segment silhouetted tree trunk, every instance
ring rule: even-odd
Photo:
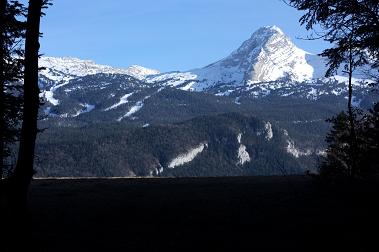
[[[25,33],[25,22],[21,18],[27,13],[24,7],[20,2],[13,0],[10,2],[5,0],[1,0],[0,4],[0,88],[0,155],[1,165],[0,176],[6,177],[7,170],[5,170],[7,158],[11,155],[11,146],[17,141],[19,133],[19,127],[21,120],[22,98],[22,86],[19,82],[23,77],[23,61],[24,55],[23,44]]]
[[[0,56],[0,72],[1,70],[0,77],[0,121],[1,119],[0,126],[0,132],[1,136],[0,143],[0,179],[1,180],[3,176],[4,154],[4,150],[5,146],[4,142],[5,136],[4,138],[5,130],[5,124],[4,101],[4,97],[3,93],[5,88],[4,86],[5,82],[5,77],[4,79],[5,73],[4,71],[5,67],[5,47],[4,49],[5,43],[5,26],[1,24],[5,24],[5,14],[7,1],[5,0],[0,0]],[[1,184],[3,182],[1,181],[0,181]]]
[[[33,165],[34,163],[34,157],[35,143],[38,130],[37,125],[38,113],[40,102],[39,98],[38,73],[39,45],[39,40],[40,34],[39,30],[43,4],[44,4],[44,0],[29,0],[26,35],[25,42],[25,59],[24,82],[24,104],[23,119],[20,139],[20,143],[17,164],[12,179],[13,200],[15,200],[13,207],[22,211],[26,208],[28,189],[34,173]]]
[[[350,153],[352,162],[351,163],[351,167],[349,173],[350,177],[353,177],[358,173],[357,168],[357,153],[358,151],[357,142],[356,127],[354,118],[353,103],[352,105],[353,91],[352,80],[354,68],[353,50],[352,46],[351,39],[350,39],[349,52],[348,66],[347,64],[348,70],[347,69],[348,75],[348,109],[350,128]]]

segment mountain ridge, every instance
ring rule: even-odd
[[[81,77],[87,75],[102,73],[113,74],[126,74],[141,80],[145,79],[146,76],[151,75],[159,74],[160,71],[153,69],[146,68],[138,65],[132,65],[126,68],[121,68],[98,64],[91,60],[85,60],[74,57],[53,57],[45,56],[40,58],[39,63],[40,67],[46,68],[39,73],[44,76],[53,80],[56,79],[54,76],[64,75],[76,77]]]
[[[288,168],[288,173],[300,173],[306,169],[315,169],[315,165],[325,151],[324,139],[330,125],[324,121],[347,107],[346,77],[338,75],[327,78],[323,77],[326,68],[324,59],[308,53],[294,45],[291,41],[279,28],[270,26],[257,31],[236,50],[226,57],[203,68],[184,72],[171,72],[165,73],[137,66],[124,69],[114,68],[75,58],[42,58],[40,66],[47,67],[40,74],[41,97],[47,102],[41,108],[40,128],[49,128],[49,135],[41,139],[38,155],[43,156],[38,164],[39,171],[43,171],[43,176],[131,176],[173,176],[266,175],[281,174],[278,164]],[[370,89],[366,80],[357,77],[353,79],[354,89],[353,105],[364,109],[370,108],[378,98]],[[53,161],[48,157],[57,157]],[[76,137],[69,136],[76,133]]]
[[[285,76],[285,74],[291,75],[291,81],[301,81],[312,78],[313,71],[309,65],[306,65],[305,55],[309,54],[294,45],[290,39],[276,26],[266,26],[255,31],[249,39],[243,42],[241,46],[225,58],[209,65],[202,69],[206,72],[217,70],[223,75],[223,73],[239,72],[241,76],[236,76],[235,81],[243,84],[273,81]],[[304,67],[300,71],[296,69],[300,66]],[[223,79],[222,77],[218,76],[218,79]],[[208,72],[204,75],[210,75]],[[293,66],[289,67],[290,63]]]
[[[136,65],[129,66],[128,68],[120,68],[97,64],[90,60],[83,60],[72,57],[63,57],[59,58],[51,57],[41,57],[40,62],[40,66],[46,68],[39,73],[41,77],[61,84],[66,83],[74,78],[81,77],[87,75],[100,73],[109,74],[124,74],[149,83],[166,82],[167,86],[178,87],[183,90],[190,91],[205,91],[216,86],[226,84],[234,86],[250,86],[259,83],[278,81],[285,79],[292,82],[303,82],[315,79],[324,78],[327,69],[326,64],[326,59],[314,54],[309,53],[296,46],[286,34],[281,29],[276,26],[265,26],[255,31],[250,38],[243,42],[240,47],[230,53],[228,56],[221,59],[204,67],[187,71],[161,72],[159,70],[151,69]],[[344,75],[340,72],[336,74],[337,78]]]
[[[203,68],[185,72],[175,72],[161,73],[156,70],[133,65],[125,69],[96,64],[92,61],[68,57],[60,58],[42,57],[39,65],[46,68],[40,72],[41,97],[45,98],[49,106],[45,111],[50,115],[80,115],[80,111],[89,112],[100,108],[103,112],[110,112],[100,104],[94,103],[104,102],[109,107],[113,106],[118,109],[130,109],[123,114],[130,115],[139,112],[147,100],[164,89],[171,88],[187,91],[193,91],[210,93],[219,96],[228,96],[235,97],[235,104],[241,104],[241,97],[260,98],[275,95],[283,97],[297,97],[315,100],[328,95],[342,96],[346,93],[343,86],[347,79],[340,75],[327,78],[323,77],[326,71],[325,60],[318,56],[308,53],[294,45],[288,36],[276,26],[266,26],[255,31],[248,40],[244,41],[240,47],[233,51],[230,55]],[[65,109],[64,113],[50,113],[52,107],[57,110],[60,101],[77,95],[75,106],[69,112]],[[358,106],[367,87],[367,81],[354,77],[353,81],[357,89],[355,102]],[[107,93],[107,100],[112,100],[112,103],[101,99],[84,99],[89,94],[85,92],[96,93],[99,97]],[[143,98],[135,95],[142,90],[148,91]],[[131,95],[129,103],[123,100],[122,95]],[[84,77],[96,75],[99,77],[91,78]],[[110,87],[113,92],[106,92]],[[125,118],[122,114],[117,119]],[[74,94],[80,91],[81,96]],[[83,77],[88,82],[82,82]],[[133,107],[131,102],[136,102]],[[117,93],[121,92],[120,97]]]

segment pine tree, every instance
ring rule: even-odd
[[[351,128],[350,118],[349,114],[345,112],[341,112],[336,117],[326,120],[332,124],[332,128],[326,138],[326,140],[328,147],[326,151],[327,155],[320,168],[320,175],[328,178],[341,176],[342,175],[351,177],[353,170],[361,166],[362,155],[362,151],[360,148],[354,156],[351,155],[351,137],[350,135],[351,131],[350,126]],[[362,143],[363,139],[361,126],[363,118],[361,111],[355,109],[353,112],[354,124],[356,128],[357,138],[357,145],[361,148],[363,147]],[[353,163],[353,158],[355,159]]]
[[[361,174],[366,175],[379,174],[379,103],[377,103],[369,112],[365,117],[365,120],[363,124],[364,157],[362,161],[361,170]]]
[[[34,173],[34,161],[35,143],[38,131],[37,123],[38,119],[38,113],[40,104],[40,100],[39,96],[40,92],[38,84],[38,69],[40,26],[40,19],[43,14],[42,10],[48,6],[49,4],[48,0],[29,0],[28,12],[26,25],[25,46],[24,88],[24,93],[23,97],[24,101],[22,120],[22,125],[20,135],[20,141],[18,153],[17,164],[11,178],[12,201],[11,206],[17,211],[21,211],[21,213],[26,209],[28,189]]]
[[[366,114],[356,108],[354,111],[354,121],[357,131],[357,141],[359,148],[355,156],[357,166],[356,175],[360,177],[367,177],[379,174],[379,102]],[[342,175],[351,176],[351,169],[352,171],[351,161],[349,136],[350,130],[349,116],[344,112],[342,112],[328,121],[332,123],[332,129],[326,139],[328,147],[326,152],[327,156],[320,168],[320,173],[323,177],[330,178],[338,177]]]
[[[25,8],[17,1],[1,1],[0,10],[1,28],[0,37],[0,67],[1,71],[0,80],[0,116],[1,120],[0,127],[1,136],[0,143],[0,176],[2,177],[4,172],[5,162],[10,155],[10,147],[17,141],[20,125],[22,105],[22,85],[20,84],[23,76],[23,44],[25,32],[25,22],[21,20],[25,14]]]
[[[359,66],[371,63],[373,67],[378,67],[379,57],[379,2],[371,0],[328,0],[324,1],[312,0],[288,0],[289,4],[299,10],[307,12],[300,19],[301,25],[305,25],[307,30],[315,30],[318,24],[321,28],[322,32],[316,32],[317,36],[333,44],[333,47],[323,51],[320,55],[328,58],[328,70],[325,76],[330,76],[337,72],[340,66],[344,65],[344,71],[348,76],[348,104],[347,104],[349,127],[349,161],[349,176],[354,177],[357,173],[359,168],[357,162],[360,148],[358,143],[357,128],[355,121],[354,109],[352,104],[353,92],[353,86],[352,79],[354,70]]]

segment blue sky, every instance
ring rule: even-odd
[[[55,0],[42,19],[41,29],[45,36],[41,40],[41,53],[50,56],[71,56],[93,60],[97,63],[120,67],[125,67],[135,64],[164,71],[183,70],[189,70],[207,65],[226,56],[241,45],[259,27],[269,25],[276,25],[292,38],[296,45],[312,53],[318,53],[327,45],[321,41],[306,41],[295,38],[304,37],[309,33],[297,23],[301,13],[285,4],[280,0],[132,0]]]

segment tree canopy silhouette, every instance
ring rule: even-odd
[[[0,143],[0,158],[1,162],[0,169],[0,176],[3,177],[9,169],[7,162],[11,153],[11,146],[17,141],[19,133],[22,108],[22,87],[21,83],[23,75],[23,63],[24,52],[23,48],[25,33],[25,23],[22,19],[26,13],[26,11],[22,4],[16,1],[9,2],[5,1],[1,1],[0,12],[1,25],[0,40],[0,67],[1,71],[0,80],[0,116],[1,120],[0,127],[1,136]]]
[[[312,0],[288,0],[290,5],[306,13],[300,19],[300,24],[305,25],[307,30],[313,30],[316,37],[312,38],[321,38],[333,44],[333,47],[324,50],[320,55],[328,59],[328,70],[325,76],[331,76],[339,71],[342,64],[343,72],[348,75],[348,113],[346,122],[345,114],[341,114],[331,120],[335,128],[327,140],[329,144],[341,139],[337,138],[332,140],[332,136],[341,130],[343,123],[348,122],[344,130],[348,130],[349,134],[344,134],[344,138],[348,138],[347,144],[344,148],[344,152],[347,152],[349,158],[345,160],[337,159],[348,167],[347,171],[349,176],[353,177],[358,173],[359,146],[357,132],[357,122],[352,102],[353,96],[353,73],[357,67],[364,65],[371,64],[373,68],[378,67],[379,57],[379,2],[376,0],[328,0],[324,1]],[[316,30],[318,25],[321,29],[321,32]],[[335,150],[340,153],[343,150]]]
[[[17,209],[22,211],[26,208],[28,188],[34,173],[34,159],[35,143],[38,131],[37,120],[38,122],[38,113],[40,104],[40,100],[39,96],[40,92],[38,84],[38,64],[39,54],[40,20],[41,16],[45,14],[41,11],[49,5],[49,0],[30,0],[29,2],[26,26],[25,43],[24,85],[22,124],[20,135],[20,139],[17,162],[14,172],[11,177],[12,197],[13,200],[12,205]]]
[[[0,78],[0,96],[1,139],[0,144],[1,172],[1,185],[2,229],[6,231],[5,246],[9,245],[12,251],[22,245],[19,241],[30,236],[26,233],[27,215],[27,198],[29,185],[33,175],[34,151],[36,136],[38,131],[37,126],[38,112],[40,103],[38,81],[38,69],[40,26],[40,19],[43,14],[41,10],[49,5],[48,0],[30,0],[27,11],[22,2],[1,0],[0,5],[0,69],[1,73]],[[19,142],[17,165],[12,173],[7,175],[7,179],[3,180],[4,161],[10,154],[10,147],[15,148],[17,139]]]
[[[330,69],[329,74],[333,73],[339,65],[346,61],[344,56],[350,49],[349,43],[352,43],[351,47],[354,49],[354,53],[359,56],[368,58],[374,67],[378,67],[379,59],[379,0],[328,0],[324,1],[314,0],[288,0],[287,2],[292,6],[305,13],[299,20],[301,25],[305,25],[307,30],[313,30],[316,34],[311,38],[321,38],[333,44],[335,47],[324,50],[321,55],[329,58]],[[317,30],[320,26],[321,31]]]

